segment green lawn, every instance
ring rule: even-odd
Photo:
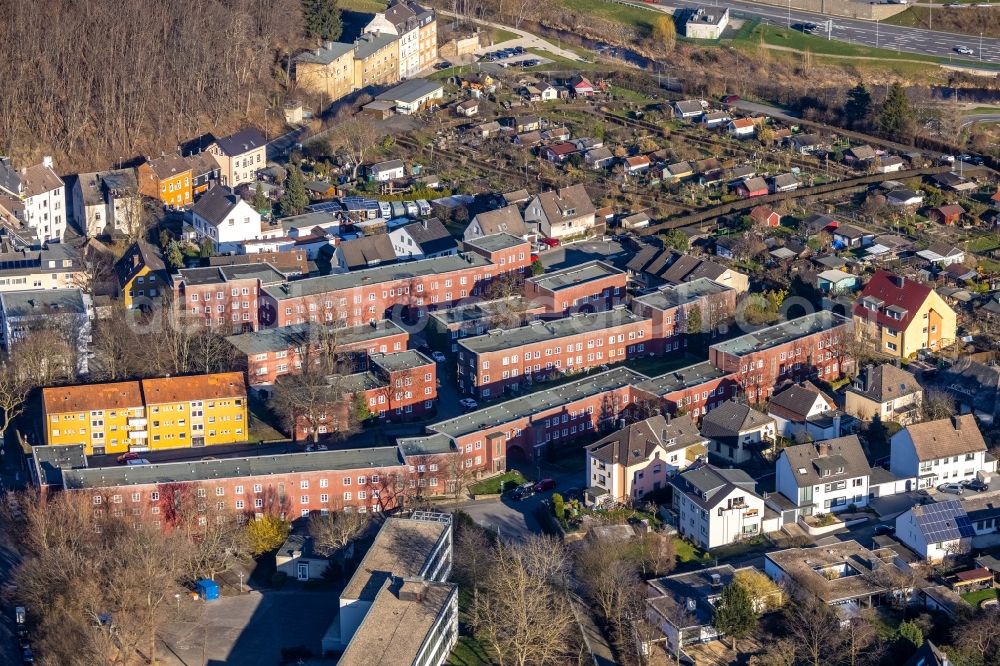
[[[678,357],[669,357],[657,356],[640,358],[625,362],[624,365],[649,377],[655,377],[670,372],[679,368],[687,367],[705,360],[686,355]]]
[[[967,593],[961,595],[962,598],[973,607],[978,607],[979,603],[988,599],[997,599],[997,593],[996,589],[991,588]]]
[[[567,10],[577,13],[589,14],[609,21],[622,24],[637,29],[643,34],[650,34],[654,22],[660,14],[658,11],[641,7],[612,2],[608,0],[559,0],[559,4],[565,6]]]
[[[988,234],[969,240],[967,246],[968,251],[976,253],[985,253],[1000,247],[1000,238],[992,234]]]
[[[1000,113],[1000,107],[990,106],[978,106],[964,112],[963,111],[964,115],[989,114],[993,114]]]
[[[677,561],[680,563],[697,562],[702,560],[703,554],[701,550],[688,541],[678,536],[674,541],[676,551]]]
[[[514,486],[521,485],[527,481],[523,475],[517,470],[513,470],[506,473],[486,479],[470,486],[469,491],[474,495],[495,494],[499,494],[505,486],[509,485]]]
[[[582,71],[598,69],[598,66],[592,62],[583,62],[563,57],[542,49],[530,48],[527,50],[536,55],[546,58],[552,62],[525,69],[524,71],[549,71],[553,69],[567,69],[577,71]],[[606,70],[610,67],[603,63],[600,67],[601,70]]]
[[[338,7],[343,10],[365,13],[377,13],[386,10],[387,3],[381,0],[339,0]]]
[[[492,35],[494,44],[498,45],[504,42],[520,38],[519,34],[500,28],[492,28]]]

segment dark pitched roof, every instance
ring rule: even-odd
[[[163,272],[166,268],[159,250],[144,240],[138,240],[130,246],[115,264],[114,269],[119,285],[123,287],[144,267],[148,267],[150,271]]]
[[[847,390],[880,403],[915,393],[922,390],[914,375],[891,364],[883,364],[875,367],[869,366],[857,377],[854,384]]]
[[[835,409],[835,404],[832,399],[810,382],[806,381],[800,384],[793,385],[781,392],[774,395],[769,402],[768,409],[769,413],[777,415],[788,420],[797,421],[804,420],[810,409],[815,404],[817,397],[822,397],[828,405],[830,410]]]
[[[692,501],[706,509],[710,509],[734,488],[740,488],[756,496],[755,482],[745,471],[738,469],[721,469],[707,463],[702,463],[691,466],[674,477],[671,483],[674,487],[687,495]]]
[[[457,248],[457,241],[448,231],[438,218],[435,217],[405,225],[403,229],[409,235],[425,254],[433,254]]]
[[[237,156],[266,145],[267,141],[260,131],[253,127],[247,127],[229,136],[218,139],[217,144],[222,152],[228,156],[233,157]]]
[[[242,201],[241,197],[225,186],[217,185],[200,197],[193,207],[192,212],[216,226],[224,222],[228,214]]]
[[[522,236],[528,233],[520,209],[514,204],[498,209],[479,213],[475,218],[481,228],[483,235],[491,235],[504,232],[517,236]]]
[[[609,464],[621,464],[628,466],[646,460],[659,446],[668,452],[682,449],[694,444],[704,443],[704,439],[693,422],[687,418],[674,419],[669,421],[662,415],[656,415],[628,426],[603,438],[587,447],[592,457]]]
[[[768,423],[773,423],[773,418],[752,408],[745,404],[729,400],[708,412],[703,418],[701,424],[701,431],[704,436],[711,438],[722,438],[738,436],[742,432],[761,427]]]
[[[815,485],[825,482],[870,475],[871,469],[856,434],[815,443],[810,443],[786,447],[781,454],[788,462],[795,484],[799,487]]]
[[[396,255],[393,249],[391,241],[387,234],[377,234],[372,236],[368,236],[343,242],[339,247],[349,270],[367,268],[373,265],[391,263],[396,261]]]

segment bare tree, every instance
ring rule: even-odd
[[[336,553],[363,534],[369,523],[369,515],[360,513],[339,511],[325,515],[311,515],[308,522],[308,529],[315,548],[318,553],[329,556]]]
[[[32,384],[25,372],[15,366],[13,361],[8,361],[0,364],[0,419],[0,438],[5,433],[12,423],[24,410],[24,404],[31,389]]]
[[[930,421],[948,418],[956,413],[955,406],[955,402],[952,396],[944,390],[930,389],[925,391],[921,403],[921,416],[923,421]]]
[[[331,153],[342,152],[350,159],[352,170],[352,178],[356,179],[360,167],[364,162],[365,158],[377,144],[380,137],[380,131],[375,124],[366,119],[359,116],[353,116],[337,124],[327,145]]]
[[[811,594],[806,594],[795,603],[786,607],[783,624],[788,637],[794,644],[796,653],[804,663],[816,666],[837,662],[841,652],[841,638],[839,632],[839,621],[834,612],[827,604]]]

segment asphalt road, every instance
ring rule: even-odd
[[[973,114],[964,117],[962,125],[964,127],[980,123],[995,123],[1000,124],[1000,114]]]
[[[869,21],[827,16],[822,14],[793,9],[789,10],[769,5],[762,5],[742,0],[728,0],[724,3],[735,14],[754,17],[768,24],[787,27],[791,24],[810,22],[820,24],[832,18],[833,22],[831,38],[838,41],[855,43],[861,45],[956,59],[974,63],[981,61],[987,63],[1000,64],[1000,38],[982,38],[982,53],[980,58],[980,40],[978,36],[963,35],[874,23]],[[682,8],[723,6],[716,0],[670,0],[661,4]],[[975,51],[974,55],[960,55],[954,49],[960,45],[969,47]],[[943,8],[939,11],[962,11]]]

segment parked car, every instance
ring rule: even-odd
[[[383,218],[388,219],[392,217],[392,208],[390,202],[384,201],[380,201],[379,204],[380,209],[380,213]]]
[[[117,464],[126,464],[130,461],[139,459],[140,455],[135,452],[127,452],[117,457]]]
[[[560,245],[558,239],[552,238],[543,238],[540,242],[544,245],[550,248],[554,248]]]
[[[512,501],[519,501],[528,498],[535,494],[534,486],[530,483],[526,483],[516,488],[510,492],[509,496]]]
[[[875,527],[874,534],[876,536],[891,536],[895,534],[895,527],[891,525],[885,524],[881,524]]]
[[[448,68],[452,67],[452,63],[448,61],[442,61],[434,65],[434,70],[441,71]]]
[[[29,646],[22,650],[22,662],[27,664],[34,663],[34,658],[33,653]]]
[[[470,411],[475,410],[478,406],[478,402],[471,398],[464,398],[459,401],[460,406],[461,406],[466,410]]]
[[[439,351],[435,351],[431,353],[431,358],[436,362],[444,362],[448,359],[445,354]]]
[[[947,484],[943,484],[937,487],[938,491],[943,493],[959,495],[963,495],[963,488],[960,484],[954,483]]]
[[[536,483],[534,487],[535,492],[544,492],[555,488],[556,484],[555,480],[550,478],[544,478]]]
[[[981,480],[979,479],[972,479],[964,484],[964,487],[970,490],[977,492],[981,492],[985,491],[989,489],[989,485]]]

